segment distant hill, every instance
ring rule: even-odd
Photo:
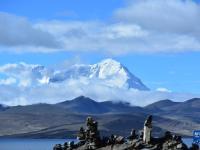
[[[4,105],[1,105],[0,103],[0,111],[5,111],[3,110],[9,109],[9,107]]]
[[[172,114],[189,114],[193,113],[198,114],[200,113],[200,98],[195,98],[182,102],[174,102],[170,100],[164,100],[153,103],[145,107],[145,109],[147,109],[153,111],[155,113],[159,113],[160,111],[156,111],[156,108],[159,108],[157,109],[162,110],[163,113]]]
[[[141,113],[146,111],[143,108],[135,106],[131,106],[129,103],[121,102],[115,102],[109,101],[101,102],[97,102],[87,97],[81,96],[72,100],[68,100],[57,104],[55,105],[61,107],[71,112],[81,113],[90,114],[94,114],[111,113]]]
[[[87,116],[91,116],[95,118],[99,123],[101,134],[106,135],[113,133],[113,134],[128,135],[132,128],[139,130],[143,129],[143,124],[146,118],[149,114],[153,114],[153,133],[157,135],[163,134],[163,132],[167,130],[183,135],[191,135],[193,130],[200,129],[200,114],[199,116],[200,109],[199,105],[200,103],[200,99],[196,98],[183,102],[174,102],[170,100],[165,100],[154,103],[143,108],[141,107],[132,106],[128,103],[107,101],[103,102],[97,102],[87,97],[81,96],[71,100],[65,101],[61,103],[53,104],[39,104],[24,106],[7,107],[7,108],[0,111],[0,118],[1,122],[0,127],[0,136],[5,137],[19,137],[42,138],[64,138],[75,137],[79,127],[85,125],[85,120]]]
[[[79,113],[94,114],[105,113],[109,112],[109,109],[108,109],[99,103],[89,98],[83,96],[79,96],[81,97],[78,97],[72,100],[68,100],[57,104],[55,105],[70,111],[73,112]]]
[[[162,109],[163,107],[167,107],[172,106],[180,103],[178,102],[174,102],[171,100],[167,100],[169,99],[165,100],[162,100],[151,104],[145,107],[145,108],[149,108],[149,109],[153,108],[157,108]]]
[[[169,99],[165,100],[162,100],[151,104],[146,106],[145,109],[151,111],[149,112],[156,113],[161,112],[165,110],[165,108],[172,107],[177,104],[179,104],[179,102],[174,102],[171,100],[167,100]]]
[[[182,102],[174,102],[169,100],[159,101],[155,103],[149,105],[145,107],[147,109],[154,114],[157,115],[166,117],[178,120],[184,120],[190,123],[192,122],[199,123],[200,123],[200,98],[195,98]]]

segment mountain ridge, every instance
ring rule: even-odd
[[[144,107],[131,106],[129,103],[124,103],[119,101],[115,102],[107,101],[101,102],[97,102],[92,99],[82,96],[80,96],[70,101],[65,101],[60,103],[54,104],[38,104],[23,106],[14,106],[0,112],[0,118],[1,122],[0,127],[0,137],[19,137],[42,138],[46,137],[51,138],[75,137],[75,133],[79,130],[79,127],[84,125],[85,118],[88,116],[91,116],[95,118],[99,121],[100,128],[104,134],[109,133],[114,133],[122,135],[127,135],[130,131],[132,127],[138,130],[142,130],[144,121],[149,114],[152,114],[154,119],[154,131],[156,135],[164,134],[164,131],[168,130],[178,134],[190,136],[192,135],[192,131],[200,128],[200,119],[199,115],[194,115],[193,109],[193,105],[188,105],[188,103],[192,103],[200,100],[198,99],[189,100],[187,101],[178,103],[174,103],[173,110],[176,105],[184,106],[186,105],[192,107],[187,111],[181,108],[177,111],[171,112],[171,109],[164,109],[161,107],[159,108],[163,111],[157,111],[154,109],[147,109]],[[172,102],[168,100],[163,102]],[[200,112],[195,110],[197,114]]]
[[[66,109],[68,109],[74,112],[83,113],[91,113],[95,114],[102,113],[114,113],[119,112],[117,113],[125,112],[140,112],[145,111],[140,107],[136,106],[132,106],[128,103],[120,101],[112,102],[114,101],[109,101],[97,102],[94,100],[84,96],[79,96],[79,97],[59,103],[55,104],[58,106],[62,107]],[[75,110],[79,110],[80,111],[75,111]],[[134,111],[133,110],[134,107]],[[89,108],[91,109],[88,109]]]

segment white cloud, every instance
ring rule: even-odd
[[[44,48],[49,48],[49,50],[52,49],[59,48],[59,43],[52,35],[47,32],[35,28],[32,23],[27,20],[27,19],[23,17],[17,16],[11,14],[0,12],[0,44],[1,46],[17,48],[20,47],[25,47]]]
[[[161,92],[172,92],[172,91],[166,88],[160,87],[161,88],[157,88],[156,91]]]
[[[1,66],[0,67],[0,73],[1,73],[8,77],[9,81],[10,81],[14,82],[14,78],[15,79],[15,83],[20,87],[34,86],[38,84],[38,82],[43,83],[48,79],[43,78],[51,72],[51,71],[44,68],[43,66],[39,65],[27,64],[22,62],[18,64],[8,64]],[[5,84],[5,80],[3,80],[2,80],[2,84],[3,82],[4,81]]]
[[[100,22],[60,22],[55,21],[51,22],[44,22],[38,24],[35,26],[52,34],[63,43],[64,49],[67,51],[79,51],[100,52],[105,54],[118,55],[130,53],[145,53],[174,52],[179,52],[195,50],[200,50],[200,43],[196,37],[188,35],[183,34],[163,32],[150,30],[141,27],[140,25],[132,23],[117,23],[107,24]]]
[[[87,96],[94,99],[98,101],[102,101],[109,100],[117,101],[121,100],[122,101],[129,102],[133,105],[143,106],[159,100],[167,99],[171,99],[177,101],[181,101],[189,99],[194,97],[198,97],[199,95],[179,93],[168,92],[148,91],[138,91],[131,89],[128,90],[116,88],[112,88],[99,84],[101,83],[96,83],[86,84],[82,82],[75,80],[69,80],[64,82],[55,84],[46,84],[41,86],[33,87],[19,88],[15,88],[11,86],[0,86],[1,103],[8,105],[24,105],[36,103],[55,103],[71,99],[77,97],[81,95]]]
[[[87,96],[95,100],[100,101],[111,100],[116,101],[120,100],[122,101],[129,102],[133,105],[143,106],[159,100],[168,99],[179,101],[187,100],[187,99],[195,97],[200,97],[200,95],[191,94],[185,93],[176,93],[172,92],[165,88],[159,88],[155,91],[140,91],[133,89],[121,88],[114,86],[110,86],[106,84],[103,84],[101,80],[95,79],[89,79],[85,77],[75,78],[70,78],[66,80],[59,82],[49,82],[49,74],[52,74],[51,69],[50,71],[42,66],[38,65],[33,65],[22,63],[17,64],[9,64],[0,66],[0,73],[6,76],[8,78],[0,80],[0,103],[8,105],[24,105],[36,103],[55,103],[71,99],[77,97],[81,95]],[[57,69],[57,72],[62,70]]]
[[[55,52],[60,51],[97,52],[114,55],[117,55],[133,53],[167,53],[191,51],[200,51],[200,28],[199,26],[200,22],[199,18],[200,14],[200,4],[191,0],[129,0],[127,6],[117,9],[113,14],[112,22],[98,21],[91,20],[89,21],[64,21],[58,20],[40,21],[32,23],[22,17],[12,15],[3,13],[0,13],[0,32],[1,30],[0,41],[1,51],[4,50],[22,52]]]
[[[199,35],[200,31],[199,23],[200,23],[199,17],[200,15],[200,4],[192,0],[129,0],[127,6],[123,8],[118,9],[115,13],[115,17],[120,21],[135,23],[146,29],[158,31],[162,32],[181,33],[186,34]]]

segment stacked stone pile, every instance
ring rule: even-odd
[[[168,131],[167,131],[163,137],[159,138],[155,138],[151,136],[152,123],[151,125],[152,116],[151,116],[149,117],[148,117],[144,124],[144,130],[146,132],[141,131],[139,135],[136,134],[136,130],[132,129],[130,134],[131,135],[126,138],[122,136],[112,135],[109,137],[102,137],[101,139],[100,134],[98,128],[98,122],[93,119],[94,118],[89,117],[87,118],[86,123],[86,130],[82,127],[81,127],[77,136],[77,138],[79,142],[75,143],[73,141],[71,142],[65,143],[64,145],[58,144],[55,145],[53,150],[200,150],[198,145],[193,143],[192,147],[188,148],[187,146],[182,140],[181,136],[178,136],[174,135]]]

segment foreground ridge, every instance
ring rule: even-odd
[[[81,126],[77,136],[78,142],[71,141],[67,143],[67,141],[64,145],[58,144],[56,144],[53,149],[54,150],[199,150],[199,146],[193,142],[192,147],[188,148],[186,144],[182,141],[182,137],[181,136],[173,135],[170,131],[166,131],[164,136],[159,138],[156,138],[151,136],[152,128],[152,115],[148,116],[144,124],[144,130],[140,132],[139,136],[136,134],[136,130],[132,129],[130,136],[126,137],[116,135],[112,135],[109,137],[100,137],[100,133],[98,129],[98,122],[93,119],[92,117],[88,117],[86,121],[86,129],[82,128]]]

